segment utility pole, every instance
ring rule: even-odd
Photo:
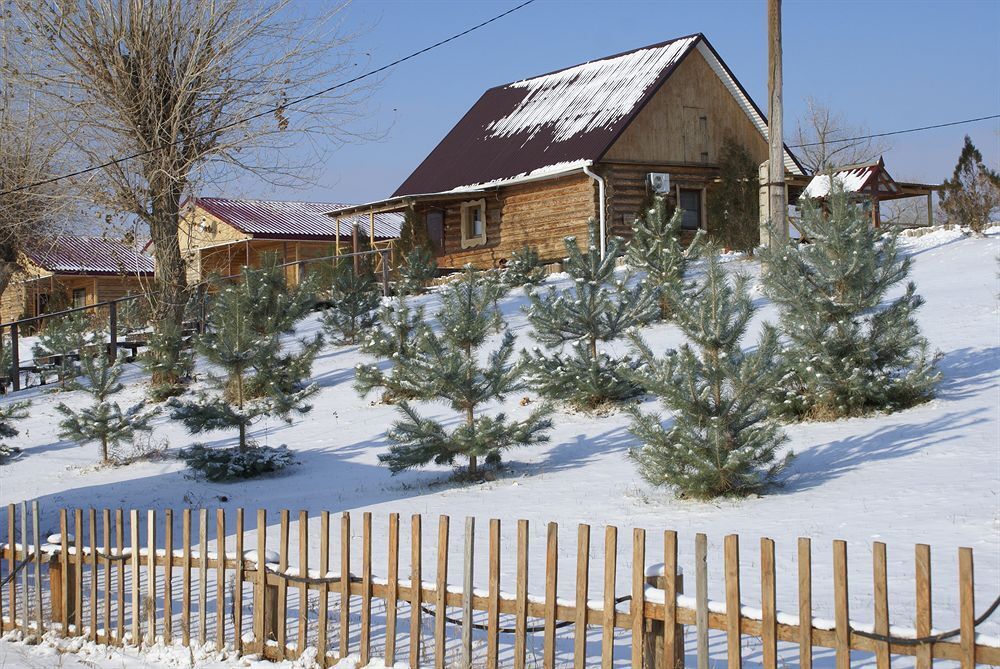
[[[787,212],[785,198],[785,177],[783,144],[782,65],[781,0],[768,0],[768,87],[769,93],[768,116],[769,151],[768,176],[767,182],[771,232],[767,240],[768,246],[772,235],[777,242],[788,238]]]

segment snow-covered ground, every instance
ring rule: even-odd
[[[973,238],[945,230],[902,240],[915,262],[912,277],[927,303],[919,312],[920,327],[938,351],[944,379],[935,401],[898,414],[788,426],[789,446],[798,454],[784,487],[760,498],[708,503],[680,501],[645,484],[625,456],[633,441],[623,414],[598,416],[557,412],[550,444],[506,453],[507,469],[494,481],[465,486],[449,482],[449,469],[435,466],[394,476],[376,460],[395,409],[358,397],[351,384],[355,365],[366,358],[353,347],[327,347],[315,363],[314,380],[322,387],[311,413],[289,425],[276,421],[256,431],[259,441],[290,446],[302,462],[282,476],[232,484],[213,484],[188,477],[181,463],[169,457],[118,468],[97,468],[97,446],[80,447],[58,439],[56,402],[83,403],[79,393],[24,392],[19,397],[33,400],[30,419],[20,423],[22,458],[0,468],[0,504],[38,498],[45,513],[43,532],[55,530],[60,507],[186,508],[266,508],[273,522],[279,509],[309,510],[311,535],[319,534],[319,511],[373,511],[375,522],[374,565],[384,575],[386,543],[381,541],[389,512],[424,514],[425,550],[434,543],[437,514],[453,516],[450,583],[461,582],[461,517],[477,515],[477,586],[486,587],[486,518],[503,519],[502,589],[514,590],[514,520],[524,517],[532,522],[530,592],[542,593],[546,521],[560,523],[560,595],[572,596],[577,522],[593,526],[591,597],[598,597],[602,569],[601,526],[612,523],[620,528],[618,592],[627,593],[631,561],[631,527],[648,530],[647,561],[657,562],[662,529],[679,531],[681,564],[692,574],[694,533],[705,532],[709,540],[710,598],[723,601],[722,544],[725,534],[740,533],[743,599],[748,606],[759,605],[758,538],[772,537],[777,545],[778,609],[796,612],[796,537],[812,537],[815,616],[833,618],[832,540],[848,541],[851,619],[872,620],[872,541],[887,543],[890,609],[894,626],[914,624],[914,543],[933,545],[934,628],[954,628],[958,624],[957,547],[974,547],[977,612],[1000,594],[1000,324],[998,270],[999,236]],[[504,315],[524,346],[529,346],[523,294],[514,292],[501,303]],[[153,440],[167,440],[172,451],[192,442],[181,424],[159,417]],[[658,325],[645,332],[655,351],[681,343],[680,333],[673,325]],[[19,663],[32,649],[0,643],[0,667],[54,665]],[[502,407],[516,418],[528,414],[520,392]],[[758,290],[759,322],[776,318],[774,309]],[[999,613],[978,631],[1000,637]],[[138,401],[143,389],[135,382],[123,393],[124,401]],[[758,263],[733,260],[729,266],[757,274]],[[455,421],[445,406],[434,406],[427,411]],[[233,440],[221,434],[205,441],[223,446]],[[302,330],[316,331],[317,319],[309,318]],[[435,295],[418,298],[434,311]],[[269,526],[269,542],[277,540],[277,526]],[[125,659],[120,659],[99,666],[125,666]],[[608,350],[624,351],[625,343],[608,346]],[[142,659],[157,667],[155,656]],[[405,539],[400,552],[410,555]]]

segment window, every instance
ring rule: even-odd
[[[679,189],[679,206],[682,210],[682,224],[681,226],[683,230],[696,230],[700,228],[702,223],[702,189]]]
[[[50,295],[46,293],[41,293],[37,295],[37,309],[36,313],[40,315],[48,312],[50,299]]]
[[[75,308],[86,306],[86,288],[77,288],[72,290],[72,306]]]
[[[439,253],[443,252],[444,232],[444,213],[440,210],[432,210],[425,213],[425,220],[428,237],[432,243],[435,251]]]
[[[486,199],[464,202],[461,207],[462,249],[486,244]]]

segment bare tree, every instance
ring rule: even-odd
[[[805,115],[797,122],[793,145],[796,155],[811,174],[829,171],[834,168],[873,161],[890,148],[887,142],[879,138],[862,138],[870,133],[866,127],[852,124],[841,114],[833,111],[827,106],[810,97],[806,99],[807,109]]]
[[[357,72],[351,47],[357,36],[343,31],[343,4],[325,6],[320,16],[302,14],[315,4],[295,5],[289,0],[261,3],[242,0],[18,0],[47,62],[45,68],[34,75],[36,86],[62,104],[59,112],[82,160],[103,168],[86,186],[88,198],[97,205],[139,218],[152,241],[156,262],[154,318],[163,325],[180,323],[186,299],[185,266],[177,238],[183,201],[204,182],[217,182],[246,170],[272,183],[295,183],[320,156],[316,143],[305,143],[303,137],[321,135],[341,142],[359,136],[350,129],[370,88],[360,85],[343,88],[286,109],[287,102]],[[295,158],[282,150],[296,147]]]

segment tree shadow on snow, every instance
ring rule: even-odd
[[[976,417],[986,412],[985,408],[959,412],[949,412],[926,422],[885,425],[865,434],[853,435],[799,452],[791,466],[791,472],[784,485],[778,492],[784,494],[799,492],[813,488],[844,475],[866,463],[904,457],[917,453],[930,446],[944,443],[962,441],[963,431],[988,422],[987,417]]]
[[[584,466],[604,454],[626,451],[630,447],[636,444],[637,440],[623,426],[598,434],[590,434],[582,433],[562,441],[549,450],[544,461],[540,463],[516,463],[519,469],[524,468],[529,473],[545,474],[569,470]]]
[[[992,347],[984,349],[963,348],[947,353],[937,364],[944,377],[938,388],[937,397],[944,400],[954,400],[965,399],[989,387],[997,385],[998,373],[1000,369],[1000,347]]]

